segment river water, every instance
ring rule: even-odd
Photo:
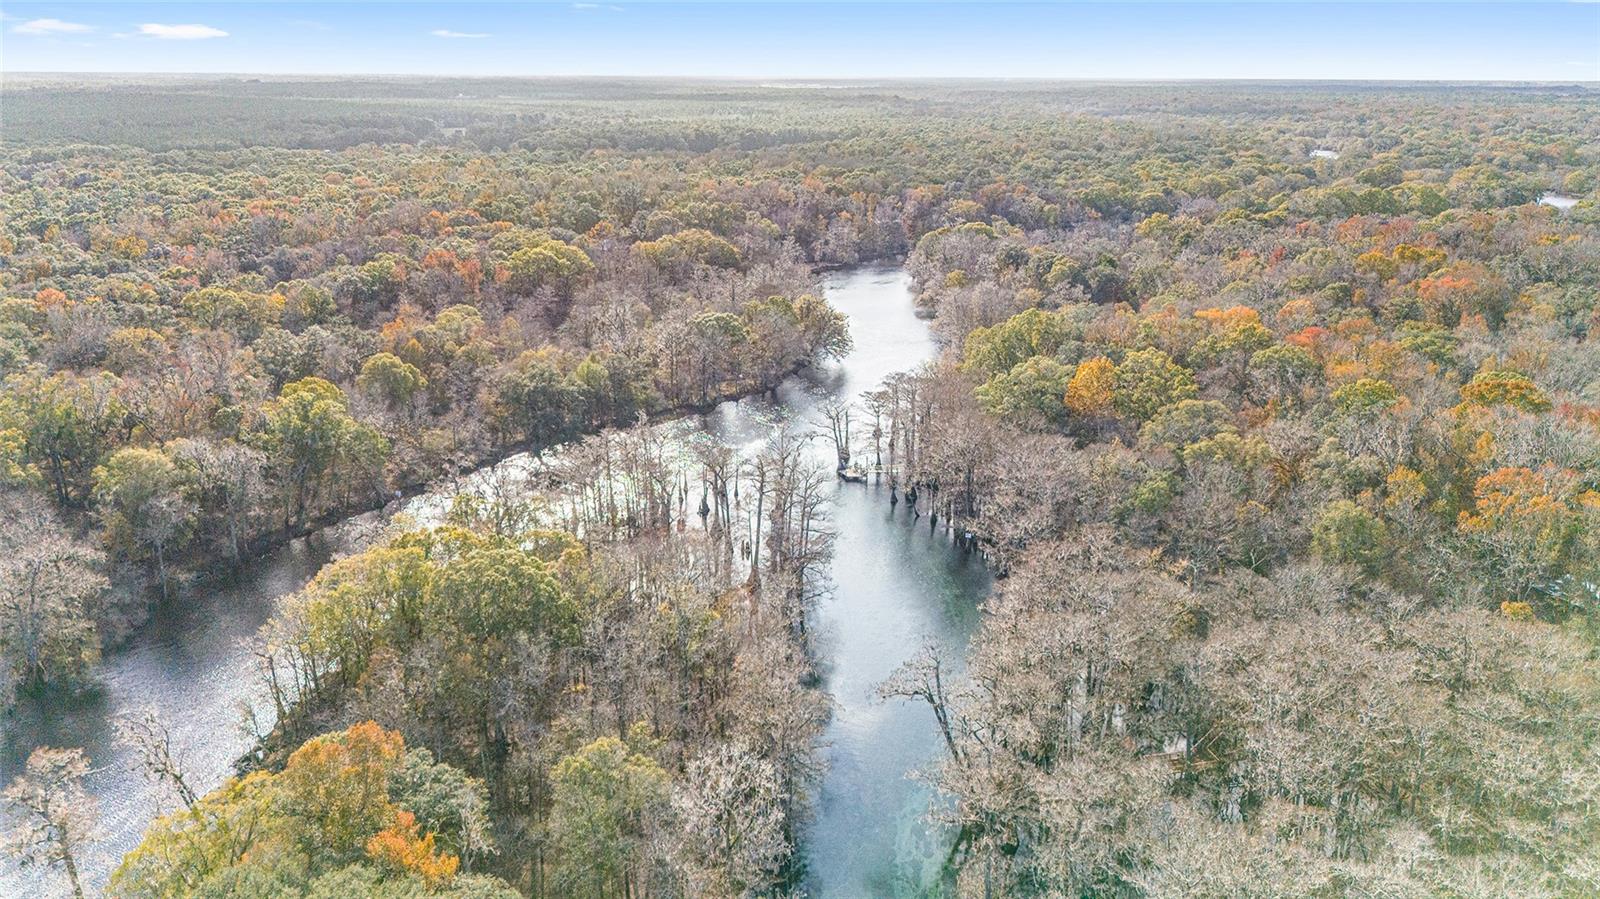
[[[838,483],[830,514],[836,537],[830,572],[834,589],[819,602],[812,623],[824,686],[836,705],[825,735],[826,770],[804,842],[808,894],[827,899],[920,896],[938,892],[940,868],[953,839],[927,822],[932,789],[910,775],[936,761],[944,750],[930,709],[914,703],[876,701],[873,691],[903,662],[930,640],[952,662],[957,664],[978,621],[978,604],[989,590],[989,575],[980,558],[954,547],[950,535],[925,516],[915,520],[906,505],[890,506],[887,486]],[[938,354],[928,324],[915,315],[909,275],[898,267],[863,267],[831,275],[824,284],[830,305],[849,316],[854,349],[840,364],[792,378],[780,387],[775,401],[751,400],[722,405],[702,425],[732,444],[757,445],[777,418],[818,421],[817,406],[828,397],[857,398],[895,372],[914,368]],[[819,439],[815,451],[832,461],[832,444]]]
[[[808,894],[821,898],[919,896],[939,892],[939,869],[951,839],[927,819],[933,792],[913,775],[940,757],[940,742],[930,711],[914,704],[876,701],[872,691],[902,662],[930,640],[955,662],[977,623],[978,605],[990,586],[982,560],[957,548],[943,528],[888,503],[887,486],[838,483],[830,512],[837,538],[830,570],[833,589],[819,602],[812,625],[823,681],[836,706],[825,735],[826,769],[804,837]],[[128,644],[106,654],[96,690],[81,695],[28,697],[0,725],[0,784],[11,780],[35,745],[82,746],[94,767],[86,786],[100,802],[104,833],[83,865],[87,882],[99,885],[156,814],[172,809],[172,800],[142,779],[129,752],[114,739],[116,717],[152,708],[170,725],[192,781],[203,791],[218,785],[252,742],[240,708],[263,698],[246,646],[280,597],[299,588],[333,555],[382,523],[370,514],[272,552],[228,586],[195,593],[163,606]],[[704,429],[730,444],[754,448],[779,420],[814,421],[819,403],[831,396],[856,398],[894,372],[915,368],[938,353],[927,323],[914,315],[909,276],[897,267],[867,266],[827,275],[824,285],[829,303],[849,317],[855,348],[845,359],[786,380],[773,396],[726,403],[707,415],[670,425],[682,429]],[[20,872],[0,860],[0,895],[58,896],[64,887],[56,873]],[[426,495],[406,504],[405,511],[422,519],[445,503]],[[525,471],[529,460],[512,458],[501,466]]]

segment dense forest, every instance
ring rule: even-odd
[[[92,684],[98,661],[158,603],[174,603],[274,545],[520,451],[548,461],[545,477],[463,493],[432,523],[399,519],[283,601],[253,648],[273,708],[238,776],[210,793],[189,783],[159,719],[123,724],[174,801],[108,882],[116,896],[754,896],[800,891],[808,863],[802,843],[829,708],[807,619],[826,583],[833,468],[805,450],[817,439],[974,546],[1001,578],[965,659],[919,654],[878,688],[885,701],[926,703],[944,741],[933,817],[952,834],[942,892],[954,896],[1586,896],[1600,887],[1600,101],[1590,87],[896,82],[784,87],[726,82],[10,78],[0,152],[0,504],[0,698]],[[943,355],[746,452],[669,435],[654,423],[758,392],[849,350],[850,324],[818,292],[818,272],[867,260],[904,261]],[[76,857],[94,833],[82,752],[41,747],[7,789],[17,857],[78,888]]]

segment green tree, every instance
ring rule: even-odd
[[[303,523],[309,505],[323,485],[340,469],[360,465],[379,469],[388,453],[388,444],[374,430],[350,417],[345,394],[337,386],[314,376],[287,384],[264,410],[266,422],[260,441],[281,473],[289,497],[285,525],[297,527]]]
[[[652,758],[635,752],[619,739],[606,736],[587,745],[558,762],[552,774],[553,789],[549,828],[555,856],[554,879],[564,889],[578,895],[626,895],[645,873],[651,861],[649,838],[670,803],[670,777]]]
[[[635,244],[635,251],[658,267],[682,278],[695,266],[706,266],[718,268],[738,268],[743,261],[738,249],[726,240],[704,229],[690,228],[654,240]]]
[[[105,372],[88,378],[62,372],[47,377],[36,369],[17,374],[6,380],[6,390],[0,394],[0,420],[23,435],[24,457],[41,471],[62,506],[79,505],[88,499],[92,489],[92,472],[125,433],[127,407],[118,395],[119,379]]]
[[[168,552],[187,537],[197,508],[187,494],[189,483],[185,471],[160,449],[127,447],[117,451],[94,472],[94,494],[109,544],[130,555],[146,550],[153,556],[159,581],[166,589]]]
[[[1230,410],[1218,401],[1188,399],[1164,407],[1140,429],[1140,440],[1145,443],[1176,450],[1216,436],[1220,433],[1235,431]]]
[[[437,834],[441,850],[467,859],[492,849],[487,795],[484,785],[453,766],[435,761],[431,752],[425,748],[417,747],[405,751],[389,778],[388,789],[393,802],[413,813],[422,832]]]
[[[1270,348],[1274,344],[1273,334],[1258,322],[1245,321],[1233,324],[1219,333],[1209,335],[1198,342],[1187,357],[1192,363],[1205,368],[1220,368],[1230,377],[1237,390],[1245,385],[1249,363],[1255,353]]]
[[[1348,415],[1373,415],[1394,407],[1400,402],[1400,395],[1393,385],[1382,379],[1362,378],[1354,382],[1340,387],[1333,392],[1332,397],[1335,408],[1341,413]]]
[[[1350,500],[1337,500],[1323,509],[1313,528],[1313,548],[1318,555],[1331,562],[1356,564],[1369,574],[1376,574],[1390,550],[1388,528],[1378,517]]]
[[[363,365],[356,382],[361,390],[385,404],[391,410],[409,405],[416,393],[427,387],[427,380],[418,368],[387,352],[375,354],[367,359]]]
[[[1057,426],[1064,421],[1068,412],[1065,402],[1066,391],[1075,370],[1047,356],[1033,356],[1018,364],[1008,371],[991,378],[977,389],[977,396],[991,412],[1021,422]]]
[[[582,249],[555,239],[546,239],[512,252],[507,261],[507,286],[516,293],[531,294],[543,287],[548,287],[564,296],[570,295],[575,286],[594,272],[594,264]]]
[[[697,392],[700,402],[705,402],[712,394],[712,388],[718,386],[738,369],[738,354],[749,341],[749,330],[739,316],[730,313],[706,311],[696,315],[689,323],[691,344],[695,362]]]
[[[1279,399],[1293,400],[1299,398],[1307,387],[1316,382],[1322,370],[1314,356],[1305,348],[1288,344],[1276,344],[1254,352],[1250,357],[1248,368],[1251,380],[1266,400]]]
[[[495,414],[500,425],[522,439],[529,440],[536,452],[560,441],[572,433],[572,418],[577,406],[578,398],[572,384],[563,376],[552,351],[527,351],[517,358],[496,386]]]
[[[1140,422],[1148,420],[1161,408],[1178,401],[1195,397],[1198,389],[1191,372],[1175,362],[1162,350],[1150,348],[1129,353],[1117,367],[1114,375],[1113,402],[1119,413]]]
[[[247,343],[256,340],[268,326],[278,323],[286,301],[281,296],[217,286],[210,286],[191,292],[182,299],[184,310],[198,326],[225,331]]]
[[[486,645],[504,645],[516,634],[536,635],[554,647],[569,644],[576,636],[577,610],[551,574],[549,565],[527,550],[497,539],[451,534],[464,542],[441,568],[432,589],[429,626],[437,629],[440,637],[452,641],[462,641],[481,652]]]
[[[964,346],[963,367],[988,377],[1007,372],[1028,358],[1039,355],[1052,356],[1074,332],[1063,315],[1039,309],[1028,309],[990,328],[978,328],[968,335]]]

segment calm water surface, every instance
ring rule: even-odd
[[[927,821],[933,790],[911,776],[938,760],[944,750],[931,712],[921,704],[876,701],[873,690],[901,664],[931,640],[952,663],[958,662],[978,621],[978,604],[989,590],[989,575],[979,557],[957,549],[941,523],[935,528],[927,515],[914,520],[905,504],[890,507],[887,486],[839,483],[830,516],[837,535],[831,567],[833,591],[820,602],[813,622],[824,685],[836,705],[825,736],[826,771],[804,841],[809,895],[831,898],[922,896],[938,892],[940,868],[953,838]],[[731,443],[757,445],[777,418],[818,421],[817,405],[830,396],[857,398],[893,373],[914,368],[938,354],[928,324],[914,314],[909,275],[898,267],[862,267],[833,275],[825,282],[829,303],[849,316],[854,350],[840,365],[791,379],[780,387],[775,403],[754,400],[725,404],[701,425]],[[832,443],[814,441],[818,456],[832,462]]]
[[[830,572],[834,590],[820,602],[813,625],[824,684],[836,705],[825,736],[826,770],[804,838],[808,893],[823,898],[918,896],[939,891],[939,870],[951,836],[928,822],[932,790],[911,776],[939,759],[942,749],[930,711],[918,705],[874,700],[874,688],[928,640],[958,660],[977,621],[977,608],[990,583],[980,559],[956,548],[946,530],[887,502],[887,486],[840,484],[830,513],[838,536]],[[163,607],[128,645],[109,653],[100,671],[101,689],[76,698],[46,697],[26,701],[8,718],[0,719],[0,782],[10,780],[36,745],[84,746],[95,768],[87,786],[101,801],[106,835],[84,867],[89,882],[99,885],[153,817],[172,804],[140,777],[129,754],[115,741],[111,722],[118,716],[154,707],[173,727],[194,780],[205,790],[218,785],[250,743],[238,708],[263,697],[244,643],[270,615],[276,599],[301,587],[332,554],[350,545],[354,534],[376,525],[371,515],[323,534],[288,546],[261,561],[230,587],[187,597]],[[817,405],[828,396],[857,397],[887,376],[931,360],[937,351],[927,324],[914,315],[908,276],[898,267],[861,267],[826,277],[828,301],[849,316],[855,348],[844,361],[784,382],[775,396],[725,404],[706,416],[666,426],[687,429],[703,428],[731,444],[755,448],[780,420],[815,421]],[[58,875],[35,876],[0,868],[0,895],[49,895],[60,889]],[[444,505],[437,496],[408,502],[406,511],[424,518]],[[514,458],[501,465],[520,471],[529,461]],[[832,449],[815,442],[820,458]]]

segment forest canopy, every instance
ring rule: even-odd
[[[92,683],[100,654],[157,599],[180,602],[206,572],[520,450],[553,459],[555,494],[461,497],[435,524],[388,529],[283,600],[253,650],[275,723],[237,777],[156,822],[110,882],[113,895],[754,896],[798,889],[827,709],[807,616],[827,586],[829,471],[802,451],[811,436],[779,427],[748,457],[708,443],[673,445],[644,424],[756,393],[851,349],[850,323],[819,294],[818,272],[865,261],[903,261],[940,344],[940,358],[828,410],[839,465],[873,457],[892,492],[951,528],[1001,576],[965,660],[914,657],[878,691],[931,706],[947,754],[930,774],[953,837],[943,883],[951,896],[1571,896],[1600,894],[1600,662],[1600,103],[1590,86],[864,82],[816,87],[694,82],[172,78],[143,83],[8,78],[0,168],[0,501],[13,526],[0,536],[0,696]],[[45,750],[8,792],[21,804],[81,793],[82,757]],[[44,865],[59,866],[80,843],[43,809]]]

